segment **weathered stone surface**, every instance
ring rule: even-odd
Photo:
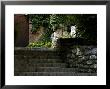
[[[97,48],[94,48],[90,50],[86,50],[85,53],[86,55],[91,54],[95,54],[96,56],[97,52]]]
[[[97,74],[97,47],[95,46],[83,45],[74,45],[70,47],[66,46],[58,49],[52,50],[54,49],[46,49],[28,48],[16,48],[15,51],[15,75],[34,76],[73,76],[90,76],[94,75],[95,77]]]
[[[90,59],[97,59],[96,55],[92,55],[91,54]]]
[[[69,48],[68,50],[72,50],[67,52],[67,57],[66,61],[68,65],[68,67],[72,67],[70,68],[74,67],[79,68],[79,72],[96,72],[97,68],[97,50],[96,46],[84,46],[78,45],[80,46],[74,46],[70,48],[72,49]],[[82,68],[86,69],[85,70],[85,71],[81,69]]]
[[[90,64],[92,64],[92,60],[88,60],[87,62],[88,66]]]
[[[16,72],[15,75],[18,76],[68,76],[66,75],[71,76],[96,76],[98,74],[94,73],[82,73],[68,72]]]

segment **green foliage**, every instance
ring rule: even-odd
[[[42,41],[40,42],[28,43],[30,44],[26,47],[45,47],[50,48],[51,46],[51,42],[46,42]]]
[[[48,29],[46,29],[45,32],[46,33],[41,35],[43,36],[38,40],[43,41],[45,42],[46,40],[47,42],[50,41],[51,41],[51,34],[54,32],[52,30]]]
[[[33,25],[32,30],[33,32],[37,31],[37,29],[41,26],[43,26],[45,29],[45,33],[46,33],[43,38],[44,39],[49,39],[49,38],[53,32],[54,31],[57,29],[61,28],[68,31],[69,33],[71,29],[69,28],[74,25],[78,26],[77,27],[77,31],[76,34],[79,39],[79,37],[82,38],[93,41],[93,42],[97,42],[97,15],[95,14],[29,14],[30,21],[32,22],[32,27]]]
[[[29,18],[32,23],[32,31],[33,29],[35,32],[35,28],[37,32],[37,29],[41,26],[47,28],[48,26],[49,20],[49,16],[51,15],[47,14],[29,14]]]
[[[65,23],[65,19],[66,21],[65,17],[67,17],[63,14],[53,14],[51,15],[50,16],[50,22],[49,27],[53,29],[55,32],[55,30],[63,28],[63,27]]]

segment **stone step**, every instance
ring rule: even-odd
[[[19,64],[21,60],[21,63],[23,60],[24,63],[31,64],[44,63],[63,63],[63,60],[59,59],[25,59],[21,58],[23,59],[16,58],[14,59],[16,63],[18,60]]]
[[[19,55],[14,55],[14,58],[17,58],[22,59],[20,58],[25,59],[33,59],[31,58],[35,59],[33,58],[42,59],[60,59],[60,56],[56,55],[51,54],[53,55],[40,54],[30,55],[31,54],[26,55],[28,54],[24,55],[18,54]]]
[[[64,68],[68,65],[65,63],[36,63],[38,64],[34,64],[34,66],[39,67],[63,67]],[[33,64],[32,63],[32,65],[33,65]]]
[[[78,73],[76,72],[81,73],[94,73],[97,71],[92,68],[80,68],[76,67],[72,68],[64,67],[42,67],[34,65],[25,65],[24,69],[23,67],[22,69],[20,66],[16,66],[15,64],[14,69],[14,71],[17,72],[73,72]]]
[[[76,74],[76,72],[80,73],[84,73],[87,72],[85,73],[91,72],[92,73],[97,72],[92,70],[92,69],[78,68],[66,68],[52,67],[44,67],[46,68],[42,67],[38,67],[38,69],[37,67],[35,72],[75,72]]]
[[[97,64],[87,65],[79,64],[75,64],[77,65],[72,65],[71,67],[75,68],[79,68],[92,69],[97,68]]]
[[[13,75],[18,76],[96,76],[98,74],[94,73],[82,73],[68,72],[15,72],[15,74]]]
[[[61,63],[64,62],[60,59],[31,59],[30,62],[35,63]]]
[[[16,56],[17,54],[20,55],[18,54],[25,55],[36,55],[43,54],[50,55],[48,54],[53,55],[51,54],[57,55],[60,53],[54,49],[50,49],[48,48],[49,49],[41,48],[22,48],[18,47],[20,48],[15,48],[14,53]]]
[[[38,67],[37,69],[36,67],[36,72],[75,72],[79,70],[76,68],[65,68],[53,67]]]
[[[29,51],[25,52],[20,52],[16,53],[15,51],[14,55],[21,55],[30,56],[28,55],[33,56],[44,55],[44,56],[48,55],[46,56],[52,56],[50,55],[55,56],[60,55],[58,53],[52,52],[45,52],[37,51],[35,52],[31,51],[27,52]]]

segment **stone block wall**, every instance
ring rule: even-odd
[[[70,50],[69,48],[66,54],[66,60],[65,60],[68,65],[68,67],[75,68],[79,68],[79,72],[83,72],[90,73],[88,72],[96,73],[97,69],[97,50],[96,46],[83,46],[80,45],[76,46],[72,46]]]
[[[39,27],[41,28],[37,29],[37,31],[33,33],[31,32],[32,28],[32,23],[29,23],[29,43],[33,43],[39,41],[39,40],[42,36],[44,33],[44,27]]]
[[[58,49],[60,52],[60,56],[62,60],[67,63],[67,67],[72,68],[78,68],[79,73],[97,73],[97,46],[96,44],[92,44],[91,42],[81,39],[59,39],[58,42]]]
[[[97,45],[90,44],[88,41],[86,43],[82,43],[84,42],[84,40],[78,41],[78,38],[77,40],[69,39],[60,39],[60,42],[58,44],[58,48],[54,49],[50,48],[49,49],[45,48],[23,48],[25,47],[19,48],[15,48],[14,55],[14,69],[15,75],[21,75],[38,76],[36,75],[45,76],[50,75],[59,76],[57,75],[66,76],[96,76],[97,74]]]

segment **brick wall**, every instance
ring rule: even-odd
[[[14,17],[14,43],[15,47],[24,47],[28,45],[29,43],[29,24],[28,17],[26,15],[20,14],[15,14]]]

